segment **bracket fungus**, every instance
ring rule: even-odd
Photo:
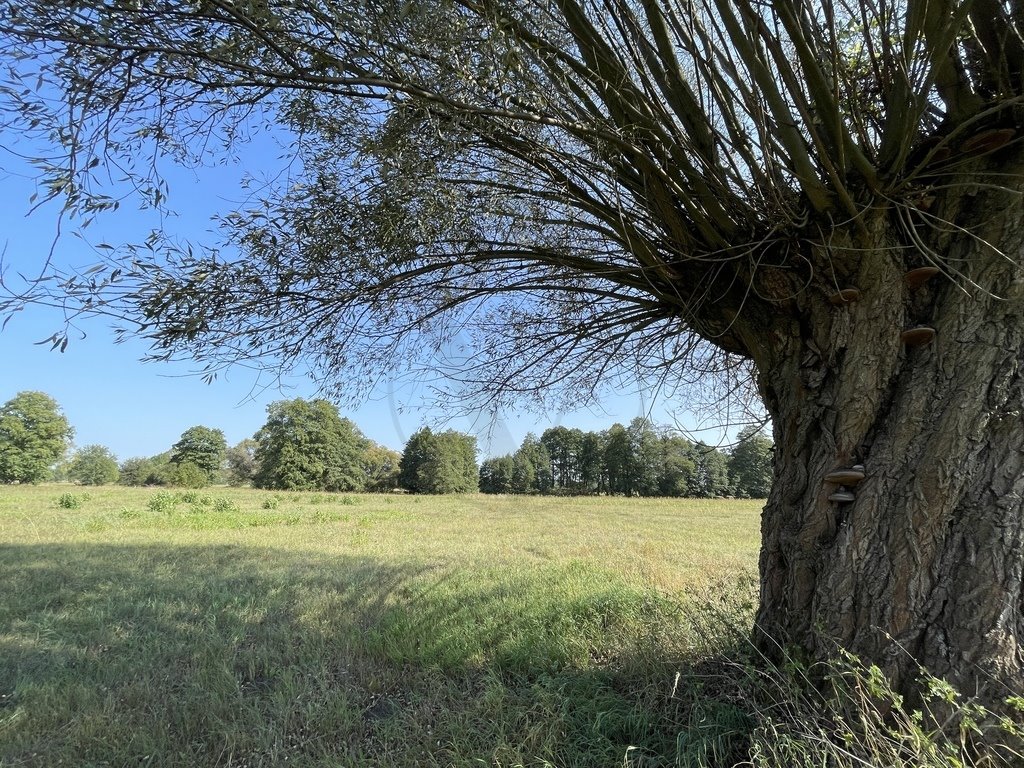
[[[904,276],[904,281],[911,290],[915,289],[923,285],[930,279],[941,272],[938,267],[930,266],[925,266],[910,270]]]
[[[855,500],[855,494],[852,492],[841,488],[829,495],[829,501],[841,503],[851,502]]]
[[[910,347],[922,346],[932,341],[936,334],[935,329],[928,326],[918,326],[906,330],[902,332],[900,338],[903,344]]]
[[[833,483],[841,485],[852,485],[858,483],[865,478],[865,473],[862,465],[856,465],[847,469],[836,470],[827,474],[824,479],[826,483]]]

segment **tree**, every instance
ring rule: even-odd
[[[449,430],[436,435],[432,450],[421,472],[427,480],[425,492],[439,494],[469,493],[478,491],[479,479],[479,472],[476,460],[476,437]]]
[[[603,459],[608,480],[607,488],[609,493],[618,494],[632,495],[633,487],[631,480],[631,471],[633,462],[632,451],[632,445],[629,434],[621,424],[615,423],[605,434],[604,444],[605,448]]]
[[[483,493],[494,494],[502,494],[513,493],[513,482],[515,463],[512,455],[486,459],[481,465],[480,470],[479,490]]]
[[[728,460],[728,470],[730,481],[736,495],[742,498],[767,498],[772,487],[772,462],[773,446],[770,440],[762,434],[759,428],[751,427],[740,431],[737,437],[737,444],[733,449]]]
[[[554,487],[566,490],[577,490],[580,483],[580,469],[579,462],[582,446],[583,434],[581,430],[559,426],[547,429],[542,434],[540,440],[546,449],[551,460],[551,468]]]
[[[421,476],[422,469],[428,461],[434,450],[435,437],[429,427],[424,427],[411,435],[403,450],[399,465],[399,486],[411,492],[426,492],[426,478]]]
[[[245,438],[237,444],[228,449],[225,455],[227,466],[227,483],[232,486],[243,486],[250,483],[257,470],[257,466],[255,457],[257,444],[253,438]]]
[[[696,469],[694,448],[690,442],[681,436],[673,435],[663,435],[661,442],[661,465],[658,476],[659,493],[664,496],[676,497],[689,495],[691,486]]]
[[[117,483],[119,477],[119,470],[116,458],[108,448],[100,445],[88,445],[75,452],[68,468],[68,478],[73,481],[85,485],[101,485]]]
[[[258,488],[291,490],[359,491],[365,487],[365,476],[361,461],[367,441],[351,421],[341,417],[336,406],[322,399],[308,401],[298,398],[290,401],[278,401],[267,406],[268,420],[256,434],[255,460],[258,468],[253,476],[253,485]]]
[[[693,446],[692,454],[694,465],[694,470],[689,480],[688,495],[700,498],[718,498],[731,495],[732,487],[730,483],[728,467],[728,458],[717,449],[699,441]]]
[[[1020,2],[815,3],[781,0],[688,3],[569,0],[562,2],[347,3],[319,0],[286,3],[128,3],[6,0],[0,8],[0,47],[12,61],[4,94],[10,120],[33,138],[57,140],[64,159],[38,158],[44,195],[62,198],[64,215],[88,217],[117,205],[106,180],[121,173],[156,206],[167,192],[149,165],[132,164],[144,144],[153,156],[185,156],[241,138],[259,116],[296,135],[288,180],[223,219],[226,250],[187,247],[159,238],[110,256],[86,274],[54,273],[9,291],[12,312],[31,300],[125,319],[124,329],[151,339],[154,357],[194,356],[211,368],[261,359],[273,368],[310,362],[317,372],[359,387],[394,366],[436,366],[438,341],[464,330],[477,348],[453,361],[456,390],[502,402],[553,387],[575,401],[625,370],[686,381],[709,376],[730,393],[750,373],[773,421],[776,480],[764,511],[758,639],[765,651],[791,644],[821,658],[839,644],[879,664],[909,691],[921,665],[986,698],[998,698],[1002,680],[1024,676],[1024,597],[1024,423],[1022,216],[1024,142],[1019,140],[1024,63]]]
[[[384,446],[378,444],[373,441],[367,440],[360,460],[363,472],[366,479],[366,490],[377,492],[391,491],[399,486],[399,465],[401,458],[401,454]]]
[[[413,492],[433,494],[467,493],[478,491],[479,473],[476,462],[476,441],[473,437],[451,430],[435,434],[427,426],[412,435],[406,445],[399,464],[399,482],[402,487]]]
[[[171,485],[184,488],[195,489],[205,488],[211,484],[211,477],[208,471],[191,461],[184,461],[170,464],[167,480]]]
[[[632,420],[626,430],[630,444],[628,470],[631,493],[642,496],[652,496],[657,495],[659,488],[658,476],[661,463],[661,450],[660,439],[649,419],[642,417],[637,417]]]
[[[66,452],[74,431],[57,403],[45,393],[24,390],[0,407],[0,483],[37,483],[48,478],[51,469]]]
[[[605,477],[603,460],[604,448],[601,435],[593,432],[585,432],[581,442],[579,457],[579,468],[581,488],[588,493],[597,493],[604,490]]]
[[[170,451],[148,458],[134,457],[126,460],[121,464],[119,482],[124,485],[133,486],[160,485],[166,485],[171,483],[174,467],[170,462]]]
[[[513,455],[512,475],[511,488],[514,493],[546,493],[554,487],[554,480],[551,468],[551,460],[546,447],[534,434],[528,433],[519,448]]]
[[[185,431],[171,449],[170,462],[179,469],[185,465],[190,465],[189,469],[178,473],[183,481],[174,483],[190,487],[202,487],[211,483],[217,478],[223,464],[227,448],[225,436],[221,430],[200,426],[194,426]]]

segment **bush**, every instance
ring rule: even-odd
[[[59,508],[68,509],[79,509],[89,498],[88,494],[84,494],[77,496],[71,493],[63,493],[58,499],[56,503]]]
[[[165,491],[160,491],[150,499],[147,506],[152,511],[160,513],[167,513],[171,512],[178,502],[178,497],[173,493]]]
[[[238,507],[234,502],[228,499],[219,497],[213,500],[213,508],[215,512],[238,512]]]
[[[207,487],[210,483],[210,478],[208,473],[196,464],[189,462],[184,462],[173,466],[171,474],[171,480],[174,485],[179,487],[197,489]]]

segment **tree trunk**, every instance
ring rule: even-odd
[[[758,382],[775,423],[776,465],[774,487],[762,517],[761,602],[756,624],[765,647],[778,643],[799,646],[817,659],[830,656],[838,644],[887,670],[900,690],[911,692],[920,666],[991,703],[1024,688],[1024,596],[1024,272],[1024,216],[1018,195],[975,187],[948,196],[934,212],[964,228],[954,233],[925,232],[951,276],[938,275],[917,289],[906,285],[904,272],[924,262],[898,227],[892,210],[869,216],[860,232],[835,233],[830,252],[845,244],[859,252],[854,272],[836,276],[836,288],[855,287],[861,292],[857,301],[833,306],[825,296],[800,299],[799,319],[762,341]],[[863,464],[866,478],[847,488],[856,495],[852,503],[829,500],[839,486],[824,479],[830,471]],[[901,341],[902,330],[924,324],[936,330],[933,341],[912,348]]]

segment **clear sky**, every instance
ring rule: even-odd
[[[236,369],[207,385],[185,364],[139,362],[147,347],[139,340],[117,345],[110,327],[99,319],[82,326],[86,338],[74,337],[64,354],[36,344],[62,327],[62,316],[56,311],[32,306],[14,317],[0,335],[0,404],[23,390],[45,391],[60,404],[76,431],[75,446],[99,444],[109,447],[120,459],[157,454],[170,448],[184,430],[197,424],[222,429],[230,445],[253,434],[264,423],[266,405],[277,399],[318,396],[317,384],[299,376],[270,388],[247,369]],[[170,185],[170,206],[178,215],[162,222],[127,199],[120,209],[76,235],[74,222],[63,222],[58,238],[58,206],[45,206],[28,216],[31,195],[37,190],[29,167],[17,154],[24,151],[13,136],[0,136],[0,241],[8,280],[15,272],[36,273],[53,246],[55,264],[85,267],[98,261],[94,247],[100,243],[141,242],[152,228],[160,225],[184,241],[214,243],[212,215],[232,209],[241,197],[242,164],[234,163],[196,170],[165,168]],[[443,424],[441,414],[421,408],[421,393],[410,387],[395,389],[386,384],[357,410],[343,411],[368,437],[397,450],[423,422],[478,434],[482,455],[499,455],[514,450],[525,435],[558,424],[597,430],[647,414],[659,423],[672,423],[680,404],[654,403],[638,393],[615,393],[602,402],[603,411],[585,410],[569,413],[509,413],[496,420],[463,418]],[[279,149],[268,140],[247,147],[244,159],[247,170],[279,166]]]

